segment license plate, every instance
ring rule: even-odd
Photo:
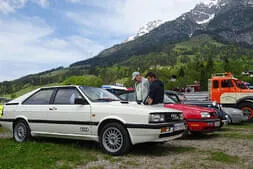
[[[216,127],[220,126],[220,121],[216,121],[218,122],[215,122],[214,126],[215,124],[215,128]]]
[[[174,124],[174,131],[185,130],[185,126],[184,123],[177,123],[179,124]]]

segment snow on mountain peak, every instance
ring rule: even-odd
[[[200,3],[202,3],[208,6],[209,6],[210,9],[211,7],[217,5],[219,2],[219,0],[205,0]]]
[[[156,21],[151,21],[149,22],[138,30],[137,34],[133,36],[130,36],[125,42],[131,41],[136,39],[136,38],[144,35],[148,33],[154,29],[158,27],[165,22],[161,20],[154,20]]]
[[[215,14],[211,14],[210,16],[209,14],[209,18],[201,21],[196,21],[197,24],[202,24],[209,23],[215,16]]]

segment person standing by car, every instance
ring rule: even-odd
[[[162,103],[163,103],[164,97],[164,84],[159,80],[157,78],[156,74],[152,72],[149,72],[146,76],[146,77],[150,83],[149,92],[147,101],[149,105],[157,104]]]
[[[135,82],[135,86],[136,98],[138,103],[145,102],[145,101],[147,98],[149,90],[149,82],[146,78],[142,77],[142,75],[138,72],[133,72],[132,75],[132,80],[136,81]]]

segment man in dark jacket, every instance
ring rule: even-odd
[[[157,78],[156,74],[152,72],[149,72],[146,76],[146,77],[150,83],[148,98],[147,102],[148,102],[149,106],[150,105],[156,104],[163,103],[164,95],[164,84],[159,80]]]

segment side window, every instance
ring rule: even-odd
[[[49,104],[50,102],[51,97],[53,93],[54,89],[43,89],[33,95],[25,101],[24,102],[23,104],[27,104],[25,105],[30,104],[35,105],[39,104],[39,105],[41,104],[46,105],[44,104]]]
[[[58,90],[55,97],[54,104],[75,104],[75,99],[78,98],[82,98],[82,97],[78,91],[76,90],[78,89],[72,88],[65,88],[61,89],[58,89]]]
[[[221,84],[222,88],[229,88],[233,87],[232,81],[230,80],[222,80]]]
[[[213,83],[213,88],[219,88],[219,84],[218,80],[214,80]]]
[[[134,92],[132,92],[128,94],[128,101],[136,101],[136,93]]]

